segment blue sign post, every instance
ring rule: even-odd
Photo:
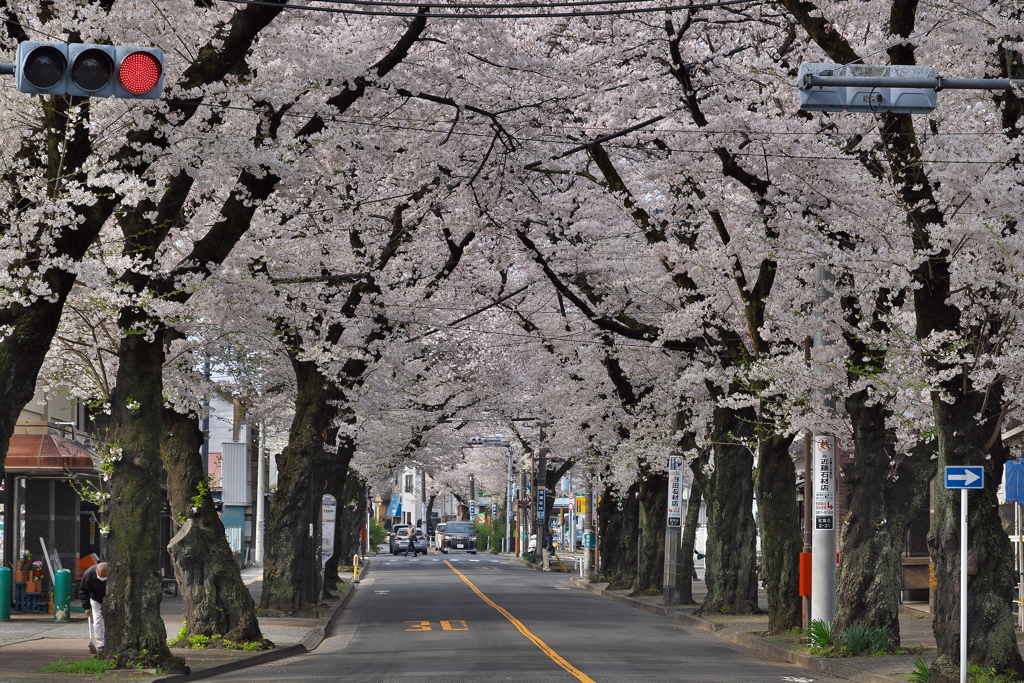
[[[968,546],[968,508],[967,493],[969,489],[984,489],[984,466],[945,466],[945,489],[961,489],[961,539],[960,555],[961,559],[960,576],[960,606],[961,610],[960,629],[960,683],[966,683],[967,663],[967,568]]]

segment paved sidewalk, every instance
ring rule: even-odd
[[[234,650],[209,650],[171,649],[174,654],[184,657],[191,670],[189,675],[157,675],[156,671],[116,670],[99,676],[99,680],[110,679],[170,683],[194,680],[233,671],[306,652],[316,648],[326,636],[332,621],[353,594],[353,586],[345,580],[340,598],[325,601],[321,609],[321,618],[259,618],[263,636],[276,644],[274,649],[262,652],[250,652]],[[52,615],[12,613],[10,621],[0,623],[0,679],[5,683],[21,683],[60,680],[98,680],[95,674],[67,674],[39,673],[38,668],[59,660],[75,661],[89,658],[89,626],[84,614],[74,612],[70,623],[54,623]],[[161,613],[169,639],[179,631],[183,623],[182,598],[165,596],[161,603]],[[247,568],[242,570],[243,579],[258,602],[262,588],[262,568]],[[364,572],[372,559],[362,566]]]

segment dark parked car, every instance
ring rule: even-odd
[[[394,550],[391,552],[396,555],[405,553],[410,541],[410,533],[415,547],[416,552],[424,555],[428,554],[427,541],[426,535],[419,529],[410,529],[407,527],[398,531],[395,539]]]
[[[477,553],[477,536],[475,525],[471,522],[464,522],[455,521],[446,523],[443,532],[438,533],[437,548],[444,553]]]

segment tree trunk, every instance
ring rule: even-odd
[[[695,572],[695,545],[702,495],[699,483],[695,479],[692,484],[686,514],[682,531],[680,554],[679,589],[680,603],[686,605],[696,604],[693,595],[693,576]],[[695,467],[702,459],[698,459],[694,464]]]
[[[191,636],[219,637],[228,643],[246,643],[257,642],[264,646],[272,645],[263,638],[255,613],[255,603],[243,581],[238,567],[226,538],[224,527],[214,507],[208,474],[204,471],[200,452],[203,438],[196,416],[187,416],[166,408],[164,416],[167,433],[163,445],[163,461],[168,474],[168,495],[172,518],[180,527],[168,546],[175,573],[182,595],[186,630],[183,639],[175,645],[184,647]],[[214,641],[210,646],[221,646],[221,642]]]
[[[898,457],[894,451],[895,435],[885,426],[886,410],[882,403],[870,404],[866,390],[847,397],[846,408],[852,422],[854,459],[844,470],[847,493],[847,515],[841,526],[840,549],[841,562],[837,578],[837,608],[834,623],[838,632],[853,623],[888,629],[899,643],[900,633],[898,615],[902,576],[901,556],[907,529],[927,500],[929,482],[935,471],[935,463],[929,458],[933,448],[920,448],[909,457]]]
[[[794,438],[772,435],[760,442],[758,467],[756,474],[756,491],[761,524],[761,549],[767,596],[770,634],[779,634],[800,626],[802,622],[801,600],[799,594],[799,558],[802,542],[796,497],[796,476],[793,462],[788,449]]]
[[[599,506],[600,540],[600,561],[599,574],[609,585],[611,590],[630,588],[634,583],[637,571],[637,537],[639,526],[639,507],[637,495],[639,490],[639,483],[634,483],[621,498],[611,489],[604,490]]]
[[[639,511],[639,567],[633,583],[633,596],[660,595],[664,592],[665,543],[668,500],[668,481],[666,472],[659,472],[649,475],[640,482],[638,503]]]
[[[315,565],[314,541],[309,531],[316,521],[322,495],[329,492],[326,484],[330,458],[334,457],[325,450],[325,436],[338,409],[332,404],[337,391],[335,386],[324,377],[314,362],[292,358],[297,381],[297,393],[295,411],[288,444],[278,457],[278,487],[271,504],[260,611],[267,616],[315,615],[314,603],[318,598],[318,569]]]
[[[968,492],[968,577],[967,581],[968,661],[984,668],[1024,676],[1024,665],[1016,639],[1012,609],[1014,581],[1011,544],[999,518],[997,493],[1008,452],[999,439],[1001,396],[997,385],[984,394],[977,392],[961,395],[951,404],[938,395],[933,396],[933,410],[938,438],[938,472],[951,465],[979,465],[985,467],[985,488]],[[933,665],[931,682],[938,683],[956,682],[959,668],[960,610],[960,491],[935,486],[935,520],[930,541],[937,583],[933,627],[939,655]],[[990,439],[993,446],[985,450]]]
[[[158,524],[162,499],[160,483],[163,473],[160,456],[163,412],[162,377],[163,346],[160,328],[150,335],[134,331],[152,323],[144,313],[135,309],[123,309],[119,326],[128,332],[121,338],[117,379],[112,399],[111,421],[106,458],[101,468],[110,473],[108,559],[111,577],[104,608],[107,626],[106,657],[115,659],[120,666],[135,664],[184,671],[184,661],[170,653],[160,609],[162,589],[159,579],[160,536]]]
[[[752,511],[753,495],[753,456],[751,445],[754,441],[755,413],[752,408],[738,409],[715,408],[715,420],[712,434],[714,465],[707,489],[708,513],[708,534],[706,568],[707,596],[697,614],[744,614],[759,613],[756,570],[756,528]]]
[[[353,557],[359,554],[361,539],[360,530],[365,523],[365,499],[363,482],[348,469],[352,454],[352,449],[345,449],[347,457],[340,452],[331,468],[338,471],[332,478],[332,490],[338,501],[338,511],[335,524],[335,538],[334,551],[326,563],[324,571],[324,579],[325,591],[336,591],[339,587],[338,567],[351,564]],[[345,461],[342,467],[340,460]]]

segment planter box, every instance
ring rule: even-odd
[[[25,593],[39,593],[41,590],[42,581],[25,581]]]
[[[27,571],[19,570],[15,572],[15,582],[26,582],[29,576],[29,572]]]

